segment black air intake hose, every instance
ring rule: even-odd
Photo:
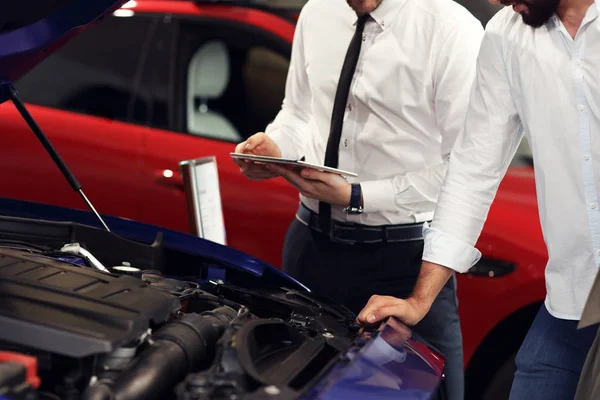
[[[230,322],[237,316],[237,312],[229,307],[222,307],[200,314],[187,314],[175,321],[168,323],[154,333],[152,345],[141,353],[135,360],[133,365],[118,375],[115,380],[100,378],[98,382],[87,389],[83,397],[86,400],[148,400],[161,398],[165,391],[173,387],[191,372],[209,366],[214,356],[214,349],[217,342]]]

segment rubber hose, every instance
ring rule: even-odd
[[[112,395],[112,391],[110,387],[106,383],[102,382],[103,383],[98,383],[93,386],[88,388],[88,389],[84,394],[83,398],[87,400],[105,400],[110,399]]]
[[[221,307],[214,310],[200,314],[186,314],[181,318],[162,327],[153,336],[153,344],[145,350],[135,360],[132,366],[120,374],[114,382],[102,381],[88,388],[84,395],[83,400],[151,400],[160,398],[165,391],[173,387],[189,373],[199,368],[209,365],[214,355],[214,347],[229,323],[237,314],[234,310],[228,307]]]

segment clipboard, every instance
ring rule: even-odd
[[[312,168],[321,171],[335,173],[344,176],[355,177],[359,176],[356,173],[326,166],[309,163],[305,161],[290,159],[257,155],[238,153],[230,153],[230,156],[235,159],[247,160],[259,163],[270,163],[296,166],[302,168]]]
[[[226,236],[217,165],[215,156],[210,156],[197,159],[180,161],[179,165],[184,184],[184,188],[190,224],[191,233],[197,236],[223,245],[227,245]]]

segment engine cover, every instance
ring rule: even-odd
[[[44,255],[12,249],[0,249],[0,340],[70,357],[81,357],[110,352],[123,345],[138,338],[153,325],[163,323],[182,306],[175,296],[149,286],[143,281],[133,277],[107,274],[85,267],[80,267]]]

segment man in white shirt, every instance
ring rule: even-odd
[[[541,223],[549,254],[546,275],[547,297],[517,356],[517,369],[511,395],[512,399],[572,399],[586,354],[594,338],[595,327],[577,330],[577,324],[600,262],[600,210],[598,192],[600,173],[600,0],[538,0],[516,1],[506,0],[501,3],[513,7],[501,10],[487,25],[477,64],[477,73],[465,126],[453,149],[447,174],[430,228],[426,228],[423,261],[419,279],[412,296],[404,300],[386,296],[373,296],[359,315],[359,322],[368,324],[394,314],[411,325],[417,323],[426,313],[436,295],[454,272],[466,272],[481,256],[474,247],[500,182],[524,132],[532,149]],[[520,221],[514,220],[517,230]]]
[[[318,294],[332,298],[358,313],[373,293],[384,293],[398,297],[409,297],[419,273],[423,244],[422,227],[431,218],[447,166],[448,155],[464,122],[470,89],[474,78],[475,62],[483,33],[481,23],[459,4],[448,0],[310,0],[302,10],[296,28],[284,100],[281,111],[263,133],[258,133],[236,147],[235,151],[297,159],[304,157],[310,163],[322,164],[357,173],[358,177],[345,179],[336,174],[306,169],[302,171],[238,162],[243,172],[251,179],[263,179],[281,175],[301,191],[299,211],[286,236],[283,268]],[[457,311],[455,281],[450,279],[428,315],[414,330],[441,351],[447,359],[447,383],[451,400],[462,400],[464,391],[462,341]]]

